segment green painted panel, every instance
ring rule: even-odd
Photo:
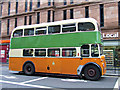
[[[52,35],[48,35],[34,36],[26,37],[12,38],[11,40],[11,44],[10,48],[13,49],[29,48],[42,48],[57,47],[79,47],[84,44],[88,44],[101,43],[101,36],[100,32],[78,32],[74,33],[60,34]]]

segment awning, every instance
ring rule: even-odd
[[[0,40],[0,42],[1,44],[6,43],[10,43],[10,40]]]

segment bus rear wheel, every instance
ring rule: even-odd
[[[99,68],[93,65],[89,65],[85,67],[84,71],[84,75],[85,79],[92,80],[96,80],[100,79],[101,76]]]
[[[34,64],[29,63],[25,64],[25,65],[23,69],[24,73],[27,75],[33,75],[35,73],[35,69],[33,65]]]

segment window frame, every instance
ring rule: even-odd
[[[23,57],[33,57],[34,55],[34,50],[32,49],[23,49],[23,53]],[[25,50],[32,50],[32,54],[30,55],[26,55],[25,52],[24,54]]]
[[[67,24],[62,24],[62,33],[64,33],[76,32],[76,23],[71,23]],[[67,31],[64,32],[63,29],[65,28],[69,29],[67,28],[74,28],[74,26],[70,26],[73,24],[75,25],[75,31],[69,31],[65,32]],[[64,26],[65,25],[67,26]]]
[[[34,36],[35,32],[34,34],[35,31],[34,28],[25,28],[24,31],[24,37],[29,36]],[[25,35],[25,30],[31,30],[29,29],[33,29],[33,34],[31,35],[27,35],[29,34]]]
[[[41,48],[40,49],[38,48],[36,49],[35,49],[34,53],[35,57],[46,57],[46,49],[44,48],[45,49]],[[43,56],[39,56],[41,55],[37,56],[36,55],[36,50],[45,50],[45,55]]]
[[[36,27],[35,30],[35,35],[37,36],[42,35],[46,35],[47,33],[47,27],[45,26],[41,27]],[[45,30],[46,28],[46,33],[44,34],[36,34],[36,31],[42,31],[44,29]],[[40,28],[41,28],[41,30],[36,30]]]
[[[49,57],[61,57],[60,56],[61,51],[60,48],[48,48],[47,51],[48,52],[47,55]],[[50,56],[49,53],[50,55],[49,50],[54,50],[53,54],[55,54],[55,55],[53,56],[52,55]],[[56,52],[54,51],[57,50],[59,51],[59,55],[57,56],[56,55],[58,55],[54,53]]]
[[[51,34],[60,34],[61,31],[61,25],[50,25],[52,26],[48,26],[48,32],[49,36]],[[53,26],[57,27],[55,26],[60,26],[59,28],[59,32],[55,33],[51,32],[53,33],[49,32],[49,27],[55,27]]]
[[[22,37],[23,35],[23,29],[19,29],[14,31],[12,37],[14,38],[18,38],[14,36],[14,34],[17,30],[18,31],[22,30],[22,35],[17,37]]]

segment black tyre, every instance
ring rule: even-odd
[[[85,79],[92,80],[96,80],[100,79],[101,75],[99,68],[93,65],[89,65],[85,67],[84,71],[84,75]]]
[[[34,64],[28,63],[26,65],[25,63],[23,70],[26,75],[33,75],[35,73],[35,69],[33,65]]]

